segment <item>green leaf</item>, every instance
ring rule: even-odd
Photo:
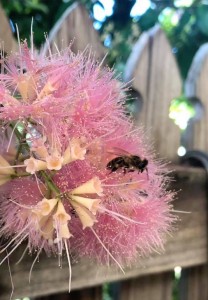
[[[146,13],[141,16],[138,22],[143,32],[143,30],[147,30],[149,29],[155,25],[155,22],[156,24],[158,20],[158,16],[160,12],[160,11],[159,11],[151,8],[147,10]]]
[[[201,32],[207,36],[208,36],[208,7],[207,5],[204,5],[197,7],[196,13],[197,17],[197,24]]]

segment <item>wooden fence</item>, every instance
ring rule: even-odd
[[[53,258],[47,259],[42,255],[33,270],[32,281],[28,284],[28,274],[33,258],[27,257],[18,265],[13,264],[21,254],[21,248],[10,258],[12,276],[15,288],[13,299],[27,296],[50,300],[55,299],[102,300],[102,290],[101,285],[106,282],[119,282],[116,296],[113,300],[171,300],[174,287],[174,278],[173,270],[175,266],[182,266],[182,274],[178,291],[180,300],[208,300],[207,237],[207,179],[205,170],[175,165],[169,167],[174,170],[173,175],[174,179],[171,188],[180,191],[174,205],[176,210],[187,211],[191,214],[180,214],[176,232],[168,239],[165,252],[159,255],[155,253],[149,258],[144,259],[130,269],[126,269],[125,276],[118,271],[101,266],[99,268],[87,260],[83,260],[73,266],[72,289],[71,294],[66,294],[68,287],[68,268],[64,262],[62,271],[57,266],[57,260]],[[143,101],[142,111],[138,113],[135,121],[136,125],[142,123],[148,137],[155,142],[155,149],[159,156],[177,164],[177,150],[180,144],[181,132],[168,117],[170,103],[173,98],[180,96],[183,85],[175,59],[165,35],[159,27],[156,27],[141,35],[132,52],[126,65],[125,76],[126,81],[132,80],[133,88],[141,93]],[[103,58],[105,51],[84,8],[79,5],[75,5],[68,9],[54,27],[49,35],[49,42],[53,50],[53,40],[57,43],[58,47],[68,45],[74,38],[73,51],[84,50],[88,45],[92,45],[92,49],[97,51],[97,58]],[[198,96],[203,104],[204,112],[202,119],[198,122],[193,124],[192,141],[193,149],[208,151],[208,88],[206,82],[208,75],[208,45],[204,45],[199,50],[194,59],[185,83],[185,92],[187,96]],[[16,50],[17,45],[9,29],[9,23],[0,9],[0,40],[4,40],[4,49],[8,52]],[[0,300],[10,299],[11,285],[7,268],[2,266],[0,270]],[[58,296],[47,296],[57,293],[63,293]],[[45,53],[47,53],[47,47],[43,46]]]

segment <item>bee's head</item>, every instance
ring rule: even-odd
[[[143,159],[142,162],[142,163],[145,168],[148,164],[148,160],[147,159]]]
[[[112,169],[112,162],[111,161],[109,162],[108,163],[106,166],[107,169],[110,170]]]

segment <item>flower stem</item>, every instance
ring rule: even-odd
[[[60,194],[60,190],[58,188],[54,183],[53,181],[45,171],[40,171],[40,173],[45,180],[50,190],[56,193],[56,194]]]

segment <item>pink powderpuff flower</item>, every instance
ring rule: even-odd
[[[164,242],[175,220],[171,203],[174,194],[165,190],[169,179],[163,174],[167,171],[154,157],[145,141],[142,130],[134,127],[132,121],[126,117],[123,105],[125,100],[123,90],[116,80],[112,71],[103,67],[93,60],[92,56],[82,53],[75,55],[68,49],[48,57],[41,57],[29,50],[26,43],[22,43],[19,53],[14,54],[6,60],[2,68],[4,72],[0,75],[0,115],[2,128],[11,128],[9,141],[5,142],[8,149],[12,144],[11,140],[16,139],[15,154],[8,163],[3,150],[0,162],[0,176],[10,176],[8,180],[2,181],[0,201],[0,231],[7,243],[0,252],[9,252],[0,263],[1,265],[6,259],[23,241],[27,241],[26,248],[29,252],[36,251],[36,256],[32,265],[31,271],[41,251],[45,251],[47,255],[53,254],[59,256],[59,263],[64,250],[66,251],[69,267],[69,277],[71,281],[71,268],[70,255],[80,257],[86,256],[101,263],[110,264],[115,263],[121,268],[134,263],[139,257],[147,255],[158,249],[163,249]]]

